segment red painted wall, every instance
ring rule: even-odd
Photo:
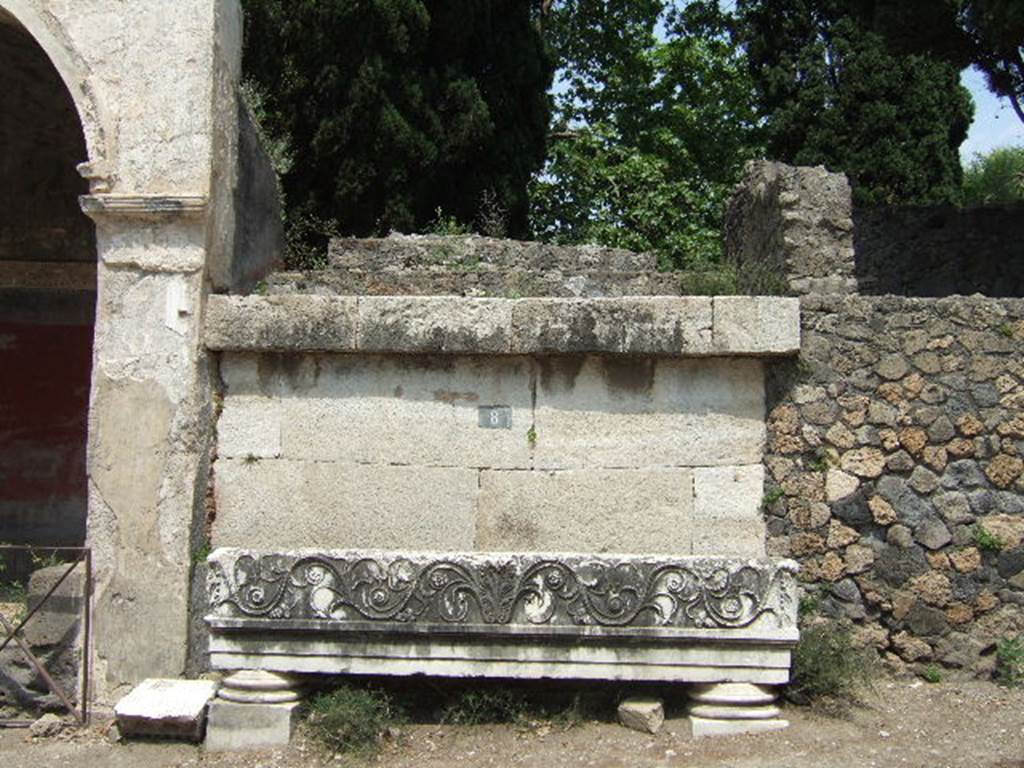
[[[52,325],[0,322],[0,541],[19,543],[80,544],[84,535],[87,504],[86,465],[87,424],[93,338],[93,325]]]

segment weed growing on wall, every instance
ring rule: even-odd
[[[1015,687],[1024,683],[1024,634],[1013,638],[1005,638],[997,644],[995,678],[997,682],[1008,687]]]
[[[979,523],[974,526],[972,533],[973,540],[975,544],[980,550],[985,551],[997,552],[1002,550],[1005,546],[1005,542],[997,535],[993,534],[988,531]]]
[[[310,703],[307,724],[310,735],[326,748],[333,752],[368,757],[376,752],[387,729],[401,722],[404,717],[387,693],[379,690],[345,686],[315,696]]]

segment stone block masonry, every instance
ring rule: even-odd
[[[596,356],[560,358],[227,353],[220,368],[225,387],[215,471],[217,517],[212,540],[216,546],[306,547],[329,541],[373,548],[503,551],[560,551],[764,555],[761,452],[765,441],[763,364],[753,359],[684,360],[641,358],[620,361]],[[478,409],[495,405],[510,409],[509,428],[482,429]],[[730,528],[729,536],[718,536],[719,525]],[[286,509],[289,525],[276,524]]]
[[[809,607],[852,622],[860,642],[876,647],[894,666],[938,664],[948,670],[985,676],[992,670],[997,642],[1024,630],[1024,298],[942,297],[944,291],[983,288],[996,295],[1019,295],[1012,266],[1020,250],[1005,232],[1012,229],[1010,208],[959,212],[950,210],[854,211],[845,179],[822,169],[795,169],[755,162],[732,203],[728,228],[732,258],[752,271],[773,269],[801,299],[802,351],[799,361],[769,367],[766,517],[769,554],[792,556],[801,563]],[[857,278],[861,294],[891,291],[939,298],[852,295],[852,285],[825,278],[831,275]]]
[[[999,639],[1024,630],[1024,301],[960,297],[936,300],[883,297],[808,297],[803,300],[804,351],[798,365],[776,374],[770,386],[767,466],[769,475],[768,552],[798,558],[804,580],[821,585],[824,612],[854,619],[862,636],[899,663],[935,663],[985,674],[994,662],[990,652]]]

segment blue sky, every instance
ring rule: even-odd
[[[978,152],[985,153],[997,147],[1012,146],[1024,146],[1024,124],[1017,117],[1007,100],[998,98],[987,89],[983,75],[975,69],[968,69],[962,74],[962,82],[971,92],[975,102],[975,116],[968,138],[961,147],[961,156],[964,161],[969,161]]]

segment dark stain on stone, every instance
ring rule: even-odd
[[[454,404],[459,401],[474,402],[478,402],[480,398],[478,394],[474,392],[460,392],[449,390],[440,389],[434,391],[434,400],[450,404]]]
[[[540,381],[542,389],[547,392],[570,391],[575,388],[576,382],[586,360],[585,356],[561,356],[559,357],[542,357],[537,359],[537,365],[540,371]]]
[[[404,388],[400,385],[394,388],[394,394],[393,392],[395,398],[402,398],[404,395]]]
[[[625,357],[619,358],[610,357],[601,359],[602,374],[608,388],[613,391],[632,394],[638,394],[649,393],[653,387],[656,370],[656,361],[652,358],[641,358]]]

